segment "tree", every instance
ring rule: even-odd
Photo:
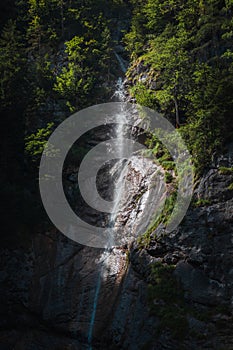
[[[65,99],[67,105],[72,112],[75,110],[93,102],[91,99],[91,95],[96,95],[98,89],[105,76],[101,77],[101,73],[106,74],[108,67],[110,55],[110,50],[109,46],[110,40],[110,32],[106,22],[101,14],[95,17],[94,23],[86,18],[81,19],[81,23],[82,27],[79,32],[84,34],[82,35],[77,35],[65,43],[68,62],[66,66],[62,68],[61,74],[56,77],[56,82],[53,89],[58,92],[60,96]]]
[[[232,64],[233,54],[232,15],[233,5],[232,1],[210,0],[204,2],[197,0],[192,1],[154,0],[149,0],[136,3],[132,23],[136,23],[132,28],[130,33],[126,35],[127,46],[133,59],[132,65],[128,72],[128,78],[133,81],[134,87],[130,91],[138,101],[150,107],[153,106],[163,112],[167,118],[173,122],[177,127],[181,127],[181,131],[186,139],[193,154],[197,172],[203,171],[208,165],[214,152],[221,149],[232,133],[230,118],[232,108],[233,74]],[[137,41],[135,45],[129,42],[133,39]],[[137,77],[134,76],[137,68],[139,72]],[[143,82],[140,78],[144,74]]]

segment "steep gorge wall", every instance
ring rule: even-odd
[[[233,181],[233,173],[229,170],[233,164],[233,150],[231,144],[226,154],[219,158],[201,180],[195,191],[194,202],[182,223],[177,230],[165,236],[162,229],[152,232],[150,241],[144,249],[136,241],[129,247],[114,248],[108,251],[82,246],[69,240],[55,230],[39,231],[34,235],[31,243],[17,247],[1,248],[1,300],[2,304],[0,341],[1,349],[89,349],[92,343],[92,349],[202,349],[233,349],[232,329],[233,281],[232,271],[233,261],[233,202],[231,185]],[[124,223],[125,230],[135,230],[151,206],[155,193],[151,192],[151,183],[158,168],[151,160],[135,154],[128,163],[126,174],[129,184],[122,197],[121,208],[117,221]],[[166,267],[171,267],[172,273],[167,275],[169,282],[161,293],[150,294],[150,286],[161,283],[153,277],[153,267],[164,269],[165,279],[160,275],[162,281],[166,280]],[[173,300],[174,288],[179,288],[182,301]],[[164,301],[164,294],[172,295],[170,299]],[[180,282],[175,285],[173,279]],[[173,330],[180,330],[181,335]]]

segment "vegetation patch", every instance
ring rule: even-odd
[[[220,305],[214,309],[208,308],[201,310],[193,305],[187,304],[185,300],[183,288],[174,275],[175,265],[169,265],[159,262],[151,265],[151,280],[148,286],[148,300],[150,312],[159,318],[159,325],[157,330],[158,334],[165,330],[169,330],[175,339],[183,340],[188,334],[197,338],[204,336],[200,333],[196,332],[189,328],[188,317],[190,316],[202,322],[207,323],[206,327],[216,313],[229,314],[229,307]]]
[[[175,266],[171,265],[165,265],[161,263],[157,263],[152,265],[151,272],[151,282],[148,288],[148,298],[150,309],[152,313],[159,317],[160,322],[158,332],[161,332],[162,330],[169,329],[174,337],[178,339],[184,339],[189,329],[188,324],[186,307],[184,302],[184,298],[183,291],[180,285],[176,279],[173,274]]]
[[[172,193],[170,193],[165,202],[164,207],[161,214],[153,220],[147,230],[143,235],[138,238],[138,243],[141,248],[149,246],[151,238],[151,234],[157,229],[160,224],[166,225],[168,222],[175,205],[177,193],[175,189],[173,189]]]
[[[32,157],[32,161],[36,162],[37,161],[38,161],[42,154],[49,138],[49,137],[52,133],[54,125],[54,123],[48,123],[46,127],[38,129],[37,132],[30,135],[25,138],[25,149],[26,153]]]
[[[174,179],[171,173],[167,171],[165,173],[165,182],[167,183],[171,183],[173,180]]]
[[[133,1],[133,16],[130,30],[125,36],[124,40],[131,57],[131,66],[128,72],[128,80],[134,86],[130,92],[137,102],[145,106],[154,108],[161,113],[179,129],[193,157],[197,176],[201,175],[211,164],[214,152],[222,152],[225,143],[232,139],[232,110],[233,106],[232,93],[233,89],[232,17],[233,1],[219,2],[203,2],[188,0],[183,4],[176,1],[146,0],[148,1]]]
[[[219,173],[223,175],[229,175],[233,174],[233,168],[231,167],[219,167]]]
[[[211,201],[208,199],[201,198],[193,202],[194,207],[198,207],[207,206],[211,204]]]

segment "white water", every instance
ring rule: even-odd
[[[117,157],[118,159],[116,165],[113,169],[112,175],[114,178],[115,171],[121,169],[120,175],[118,174],[116,181],[114,185],[113,196],[114,205],[110,219],[110,227],[114,230],[116,219],[119,213],[120,205],[121,200],[124,188],[124,179],[127,167],[127,163],[124,164],[124,156],[125,140],[126,134],[125,136],[127,122],[126,111],[124,107],[125,106],[121,106],[121,110],[116,116],[115,138],[117,138]],[[126,97],[125,95],[125,91],[122,78],[119,78],[116,85],[116,90],[114,94],[114,98],[115,96],[119,102],[124,102]],[[108,245],[108,247],[112,247],[114,244],[114,238],[110,234]]]
[[[89,328],[87,338],[88,338],[89,350],[92,350],[92,339],[94,328],[95,319],[97,310],[99,294],[101,289],[101,283],[104,279],[106,281],[108,277],[115,274],[119,271],[122,260],[124,254],[119,254],[118,249],[114,247],[114,238],[112,234],[109,234],[108,242],[104,251],[96,262],[99,267],[99,273],[97,279],[93,303],[91,316]],[[118,140],[117,145],[117,155],[118,161],[116,165],[116,169],[119,170],[119,161],[120,163],[120,168],[122,168],[120,175],[119,174],[115,184],[113,194],[113,198],[114,204],[113,211],[110,218],[110,225],[111,229],[114,228],[116,218],[119,212],[120,203],[124,187],[124,177],[126,168],[126,164],[122,164],[123,153],[124,151],[125,127],[127,121],[125,112],[123,107],[119,114],[116,115],[116,119],[115,136]],[[114,97],[120,102],[124,102],[125,98],[125,93],[122,78],[119,78],[116,85],[116,90],[113,97]],[[116,173],[113,171],[111,176],[115,177]]]

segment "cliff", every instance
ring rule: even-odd
[[[69,240],[55,230],[35,233],[31,242],[19,246],[1,247],[1,300],[2,304],[0,342],[2,349],[91,349],[148,349],[233,349],[232,327],[233,323],[232,316],[233,279],[232,275],[233,231],[233,205],[231,184],[233,180],[233,174],[230,169],[233,163],[233,150],[230,144],[226,154],[216,160],[211,169],[205,174],[196,188],[193,202],[184,220],[177,230],[166,236],[162,228],[152,233],[146,247],[142,247],[136,239],[130,247],[114,248],[108,251],[82,246]],[[141,216],[145,215],[147,210],[148,185],[155,170],[155,163],[136,154],[128,164],[126,175],[132,187],[123,194],[121,212],[118,220],[124,220],[126,227],[134,228]],[[130,208],[136,196],[140,202],[134,209]]]

